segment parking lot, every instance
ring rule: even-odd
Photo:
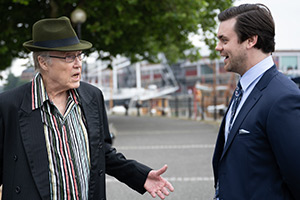
[[[143,116],[139,117],[133,116],[121,116],[111,115],[109,119],[112,131],[117,135],[113,145],[128,158],[137,160],[155,169],[157,169],[166,164],[170,167],[164,175],[172,184],[176,190],[166,199],[179,200],[187,199],[192,200],[202,200],[212,199],[214,191],[213,184],[213,174],[211,165],[211,161],[218,128],[218,123],[205,123],[200,121],[173,119],[175,118],[155,117],[151,117]],[[141,195],[115,179],[107,175],[107,200],[138,200],[142,199],[149,200],[153,198],[148,194]]]

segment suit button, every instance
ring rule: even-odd
[[[14,161],[17,161],[18,160],[18,156],[16,155],[14,155],[13,158]]]
[[[15,192],[18,194],[21,192],[21,188],[18,186],[15,188]]]
[[[103,176],[103,170],[99,170],[98,173],[99,176]]]
[[[98,147],[100,150],[103,146],[103,145],[101,141],[98,145]]]

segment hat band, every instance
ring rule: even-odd
[[[77,44],[81,43],[80,42],[78,38],[78,37],[74,36],[76,37],[62,39],[56,40],[51,40],[35,42],[33,44],[36,46],[48,48],[53,48],[69,46]]]

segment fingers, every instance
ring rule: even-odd
[[[160,188],[162,189],[155,191],[157,192],[152,192],[150,193],[153,198],[157,197],[156,196],[156,195],[160,197],[161,199],[165,199],[165,196],[167,196],[171,193],[167,190],[167,188],[171,191],[173,192],[174,190],[173,186],[170,184],[169,185],[165,185],[167,186]]]
[[[156,197],[156,193],[155,192],[151,192],[150,194],[154,199]]]
[[[167,190],[164,186],[161,190],[157,191],[157,194],[162,200],[166,198],[164,197],[167,196],[170,194],[168,190]]]
[[[150,171],[150,172],[146,181],[145,186],[146,189],[154,199],[158,195],[160,199],[164,200],[165,198],[166,195],[167,197],[170,193],[169,191],[173,192],[174,191],[174,187],[172,186],[170,182],[169,182],[160,176],[164,173],[165,173],[168,167],[167,165],[164,165],[161,169],[155,170]]]
[[[167,196],[170,194],[168,190],[167,190],[164,186],[161,190],[162,193]]]
[[[165,198],[164,194],[160,191],[158,191],[157,194],[162,200],[166,199]]]
[[[171,183],[167,181],[165,187],[168,188],[172,193],[174,190],[174,188]]]

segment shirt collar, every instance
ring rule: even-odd
[[[38,72],[33,79],[32,84],[32,90],[31,88],[32,94],[32,110],[34,110],[40,108],[46,101],[50,101],[49,97],[45,88],[41,74]],[[73,89],[69,90],[69,98],[75,102],[77,104],[81,104],[80,101],[80,99],[78,93],[76,89]]]
[[[253,82],[258,78],[262,76],[265,72],[266,71],[274,65],[274,62],[271,55],[270,55],[249,69],[240,79],[240,81],[243,91],[246,91]]]

